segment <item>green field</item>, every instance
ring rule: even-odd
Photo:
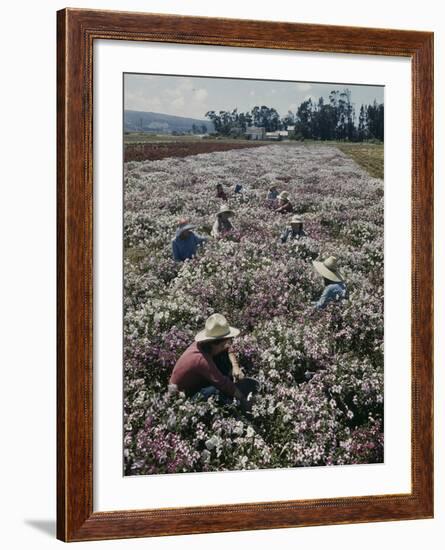
[[[360,143],[352,142],[326,141],[305,140],[304,144],[309,147],[313,145],[319,146],[321,145],[338,147],[337,148],[352,159],[369,173],[370,176],[382,179],[384,178],[384,143],[358,142]],[[283,143],[302,143],[300,142],[289,142],[287,141]]]
[[[336,147],[349,156],[369,173],[373,177],[384,179],[384,144],[360,143],[336,143]]]

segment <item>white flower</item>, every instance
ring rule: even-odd
[[[242,435],[244,430],[243,429],[243,425],[240,421],[239,423],[237,423],[233,429],[233,433],[236,435],[240,436]]]
[[[218,436],[214,435],[209,439],[205,442],[205,444],[206,448],[210,451],[216,448],[220,443],[220,439]]]
[[[209,461],[211,457],[211,453],[207,450],[206,449],[202,451],[201,456],[201,457],[204,462],[208,462]]]

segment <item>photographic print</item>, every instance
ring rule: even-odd
[[[433,32],[90,10],[66,9],[57,12],[57,538],[74,541],[433,518],[433,440]]]
[[[124,232],[123,236],[124,340],[123,374],[124,378],[124,472],[125,476],[383,463],[384,457],[384,87],[343,83],[300,82],[125,73],[123,78]]]

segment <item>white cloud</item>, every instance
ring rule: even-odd
[[[176,89],[180,92],[188,91],[192,91],[193,89],[193,83],[191,79],[189,78],[184,78],[181,82],[178,88]]]
[[[162,105],[162,101],[157,97],[152,97],[154,98],[150,98],[150,100],[146,103],[149,103],[151,106],[152,110],[154,110],[159,109]]]
[[[208,91],[204,88],[193,87],[193,81],[187,78],[181,81],[178,86],[164,89],[164,107],[163,112],[174,114],[181,116],[202,118],[207,109],[207,100],[209,96]]]
[[[192,92],[194,91],[193,84],[190,79],[186,78],[186,79],[180,81],[179,86],[172,88],[164,88],[164,93],[171,97],[175,97],[175,98],[188,96]]]
[[[301,92],[303,92],[308,91],[312,89],[312,85],[308,83],[300,83],[296,85],[297,90]]]
[[[147,96],[140,93],[135,93],[129,92],[125,94],[125,109],[133,110],[138,111],[156,111],[160,110],[163,104],[162,100],[157,96]]]
[[[183,108],[185,104],[185,100],[183,96],[179,96],[171,102],[172,107],[177,108]]]
[[[208,94],[207,90],[203,89],[194,90],[196,91],[194,93],[196,100],[201,101],[207,100]]]

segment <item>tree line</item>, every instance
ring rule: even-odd
[[[234,109],[230,111],[208,111],[205,116],[213,122],[217,134],[224,136],[240,135],[245,133],[246,129],[253,126],[264,128],[267,133],[286,129],[290,126],[295,126],[294,131],[289,135],[295,139],[312,139],[349,141],[384,140],[384,105],[375,101],[370,105],[361,104],[357,118],[354,104],[351,101],[351,91],[346,89],[342,91],[336,90],[331,91],[327,102],[322,96],[315,102],[310,98],[302,102],[295,112],[290,111],[283,117],[273,108],[265,106],[256,106],[249,112],[244,113]]]

